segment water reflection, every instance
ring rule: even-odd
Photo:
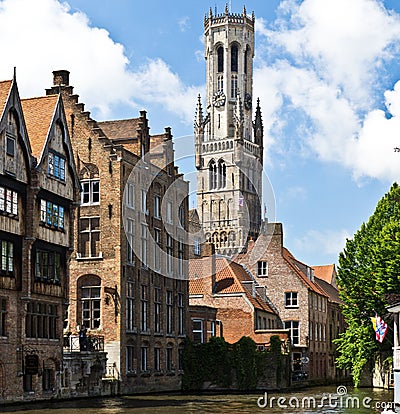
[[[307,414],[312,413],[322,413],[326,414],[341,413],[346,414],[381,413],[386,403],[393,401],[393,392],[388,390],[370,389],[364,389],[356,390],[349,388],[342,398],[337,393],[337,387],[320,387],[288,393],[268,393],[266,408],[260,408],[256,401],[262,396],[261,404],[265,402],[265,394],[261,392],[257,394],[235,395],[183,395],[129,396],[113,398],[89,399],[49,403],[38,403],[22,406],[0,407],[0,412],[12,412],[16,414],[55,414],[126,414],[130,413],[151,414],[170,413],[183,414],[213,413],[213,414],[252,413],[286,414],[295,413]],[[297,403],[298,402],[300,408],[290,408]],[[280,403],[281,409],[278,405],[278,398],[281,398]],[[368,403],[364,408],[363,400]],[[316,408],[312,407],[315,400]],[[349,396],[353,400],[348,400]],[[286,404],[286,408],[281,407]]]

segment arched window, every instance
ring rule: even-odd
[[[214,160],[211,160],[209,164],[209,186],[210,190],[216,189],[217,187],[217,166]]]
[[[232,75],[231,78],[231,97],[232,99],[236,99],[238,92],[238,75]]]
[[[226,186],[226,166],[225,162],[221,159],[218,163],[218,188],[225,188]]]
[[[238,72],[238,48],[235,44],[231,46],[231,72]]]
[[[77,283],[78,291],[78,315],[81,315],[81,321],[77,321],[89,329],[97,329],[100,327],[101,317],[101,278],[95,275],[84,275],[78,279]]]
[[[224,64],[223,47],[221,46],[219,46],[217,50],[217,67],[218,73],[219,73],[223,72],[224,68]]]
[[[248,68],[248,46],[245,51],[244,60],[244,73],[247,74]]]

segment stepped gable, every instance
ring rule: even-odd
[[[105,135],[111,140],[113,144],[118,144],[122,145],[127,150],[135,154],[140,154],[140,145],[139,134],[138,132],[141,128],[141,118],[133,118],[129,119],[117,120],[97,122],[98,127],[102,130]]]
[[[5,81],[1,81],[0,84],[0,106],[1,110],[0,113],[3,114],[4,109],[10,93],[12,84],[12,80],[7,80]]]
[[[21,100],[25,121],[33,155],[39,160],[41,157],[44,145],[48,135],[50,126],[52,121],[59,97],[58,95],[47,96],[34,98],[24,99]]]

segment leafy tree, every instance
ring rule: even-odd
[[[366,224],[364,223],[352,239],[348,239],[344,250],[339,256],[338,281],[340,295],[343,301],[342,309],[348,328],[336,341],[340,355],[337,361],[338,367],[350,369],[356,386],[359,385],[361,374],[364,367],[383,351],[390,349],[390,344],[385,343],[381,344],[375,340],[375,335],[370,318],[377,313],[381,316],[386,314],[385,307],[388,305],[385,300],[385,294],[400,292],[400,188],[395,182],[390,190],[378,203],[375,211]]]

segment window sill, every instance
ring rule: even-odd
[[[138,330],[135,326],[133,329],[127,329],[126,332],[128,334],[137,334]]]
[[[18,214],[15,214],[0,210],[0,215],[5,216],[14,220],[19,220]]]
[[[61,286],[61,281],[50,280],[46,280],[39,278],[35,278],[35,283],[42,283],[48,285],[52,285]]]
[[[288,306],[290,305],[285,305],[285,309],[299,309],[299,306],[298,305],[294,306],[295,305]]]
[[[76,260],[79,261],[99,261],[103,260],[103,256],[101,252],[99,256],[91,256],[85,257],[87,256],[81,256],[81,254],[79,253],[76,254]]]
[[[40,224],[40,226],[46,228],[57,231],[64,233],[65,233],[65,228],[61,228],[57,226],[53,225],[51,225],[47,223],[41,221]]]
[[[100,202],[95,202],[97,203],[80,203],[80,206],[83,207],[98,206],[100,205]]]

